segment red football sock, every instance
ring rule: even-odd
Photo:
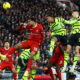
[[[49,69],[48,70],[48,71],[52,79],[53,80],[55,80],[54,77],[53,73],[51,68]]]
[[[13,74],[14,80],[17,80],[17,73],[15,71]]]
[[[59,80],[61,80],[61,72],[57,72],[57,77],[58,75]]]
[[[33,62],[33,59],[29,59],[27,66],[27,67],[26,71],[29,71]]]
[[[14,47],[10,49],[6,55],[7,57],[9,54],[13,54],[14,53],[16,49]]]

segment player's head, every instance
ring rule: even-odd
[[[35,22],[36,24],[36,19],[32,17],[28,19],[28,23],[30,26],[34,26]]]
[[[4,46],[5,48],[9,48],[10,46],[9,42],[5,42]]]
[[[79,17],[79,11],[77,10],[73,10],[72,13],[72,17],[77,18]]]
[[[47,19],[48,22],[50,23],[54,22],[54,18],[50,16],[48,16]]]

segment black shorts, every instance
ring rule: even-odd
[[[69,43],[68,44],[72,46],[80,46],[80,33],[76,33],[78,34],[72,34],[69,39]]]
[[[63,46],[66,46],[68,41],[67,36],[65,36],[55,35],[56,38],[57,36],[58,42],[61,42]]]

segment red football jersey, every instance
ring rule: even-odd
[[[40,44],[44,43],[43,42],[44,36],[43,28],[41,24],[36,24],[36,25],[35,29],[34,27],[31,27],[28,25],[24,27],[19,27],[18,30],[22,30],[27,28],[28,29],[30,33],[29,40],[33,40],[39,43]]]
[[[7,49],[4,48],[0,48],[0,50],[1,54],[6,55],[11,48]],[[8,60],[12,62],[13,60],[13,54],[11,54],[7,56]],[[15,52],[16,56],[18,56],[18,52],[16,50]]]

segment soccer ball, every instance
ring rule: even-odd
[[[4,2],[3,5],[3,9],[5,9],[6,10],[11,8],[11,4],[8,2]]]

